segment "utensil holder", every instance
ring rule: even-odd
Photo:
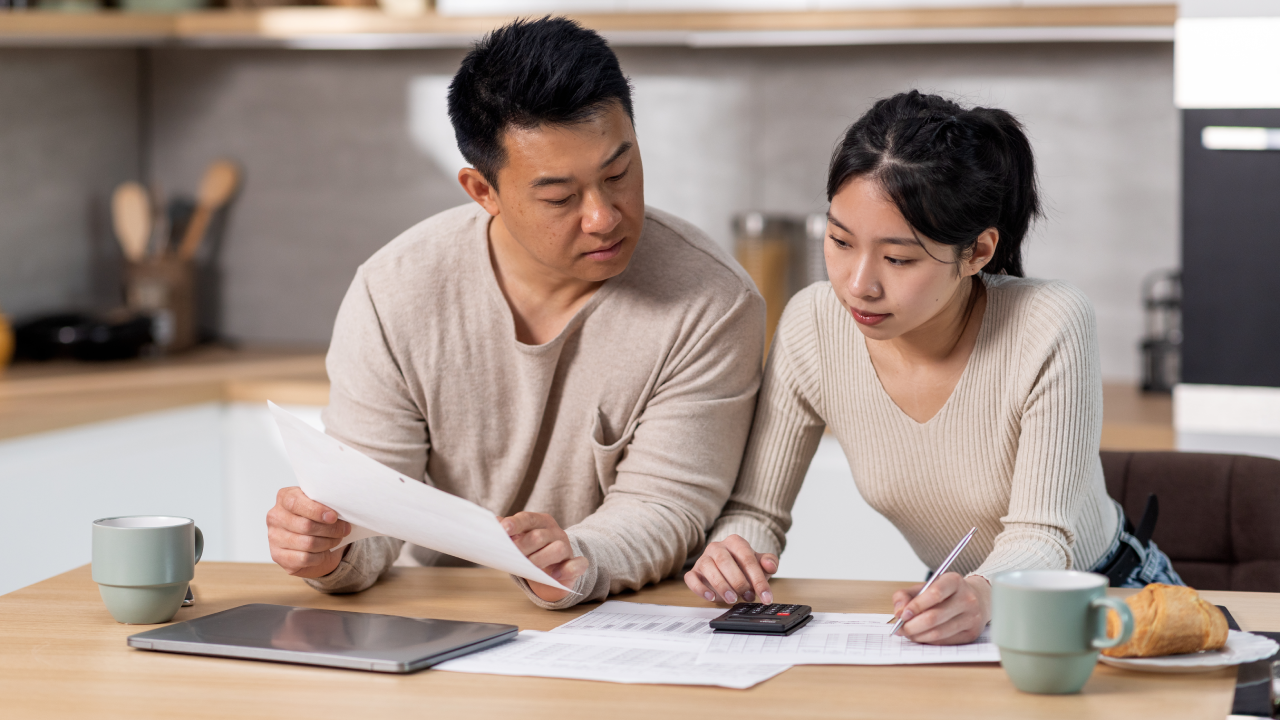
[[[825,232],[825,215],[817,232],[816,252],[819,260],[815,263],[811,256],[814,252],[814,245],[810,233],[808,219],[800,217],[752,212],[739,215],[733,219],[734,247],[736,259],[753,280],[766,303],[766,356],[783,309],[792,295],[817,280],[826,279],[825,266],[821,260],[821,239]],[[812,277],[815,267],[821,271],[821,277]]]
[[[131,310],[149,314],[153,319],[153,337],[156,347],[165,353],[180,351],[193,346],[197,341],[194,263],[170,255],[128,264],[126,274],[126,303]]]

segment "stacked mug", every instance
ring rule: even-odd
[[[167,516],[130,516],[99,519],[93,523],[92,576],[111,615],[119,622],[127,624],[152,624],[169,622],[181,606],[203,550],[203,535],[192,519]]]
[[[1105,596],[1109,578],[1100,574],[1069,570],[1022,570],[1000,573],[992,582],[992,637],[1000,652],[1001,664],[1016,688],[1025,692],[1041,694],[1064,694],[1080,692],[1098,661],[1099,650],[1116,646],[1128,641],[1134,629],[1133,613],[1122,599]],[[1107,636],[1107,614],[1112,611],[1118,614],[1122,627],[1121,632],[1115,639]]]

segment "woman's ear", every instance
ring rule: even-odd
[[[992,261],[999,239],[999,234],[997,228],[988,228],[979,235],[968,258],[963,262],[964,276],[971,276],[976,274]]]

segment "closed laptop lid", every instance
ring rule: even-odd
[[[514,638],[519,628],[513,625],[418,618],[262,604],[249,604],[189,621],[174,624],[130,636],[127,643],[134,648],[192,654],[297,663],[388,672],[410,672]]]

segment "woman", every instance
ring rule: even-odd
[[[953,566],[922,596],[920,586],[894,593],[894,610],[906,619],[900,633],[919,643],[952,644],[975,640],[990,618],[990,578],[1002,571],[1026,568],[1105,568],[1130,545],[1144,561],[1123,581],[1137,586],[1156,580],[1181,584],[1164,554],[1122,532],[1123,514],[1106,492],[1099,456],[1102,398],[1094,314],[1086,296],[1064,282],[1023,279],[1021,245],[1031,223],[1040,213],[1032,151],[1019,123],[1005,110],[961,107],[943,98],[912,92],[881,100],[848,130],[831,161],[827,189],[830,205],[825,254],[830,282],[812,285],[789,302],[775,334],[750,439],[735,490],[710,535],[712,541],[685,579],[691,590],[708,600],[772,602],[767,577],[776,571],[792,506],[825,426],[844,448],[862,497],[897,526],[925,564],[935,569],[971,526],[978,532]]]

